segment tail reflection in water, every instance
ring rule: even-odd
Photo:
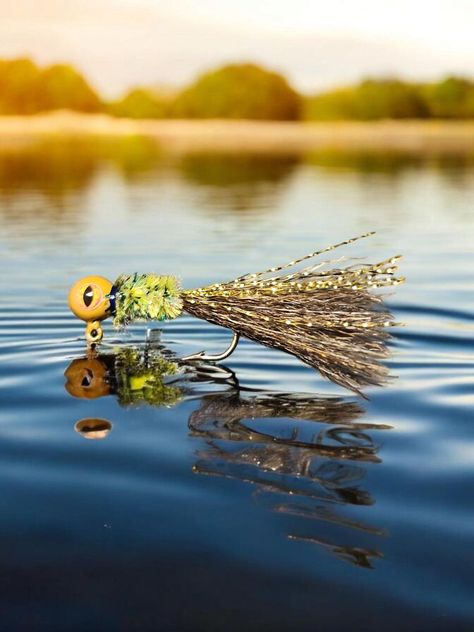
[[[385,426],[357,422],[363,411],[356,404],[338,399],[270,393],[249,393],[238,391],[232,395],[224,394],[203,399],[200,409],[191,415],[189,425],[192,434],[203,438],[208,446],[198,451],[199,459],[194,467],[195,472],[239,479],[255,485],[254,497],[273,511],[301,520],[292,520],[291,524],[309,523],[300,531],[291,531],[288,535],[289,539],[319,544],[342,559],[362,567],[372,568],[372,560],[383,556],[378,550],[336,543],[327,538],[315,536],[314,531],[323,522],[339,527],[360,530],[371,536],[383,536],[383,530],[346,518],[339,514],[340,507],[351,505],[371,505],[375,502],[368,492],[358,487],[366,474],[365,468],[358,464],[365,462],[380,463],[376,445],[367,431],[371,429],[389,429]]]
[[[281,516],[285,523],[289,539],[318,545],[345,561],[360,567],[373,568],[373,560],[383,557],[377,548],[351,545],[357,530],[367,540],[385,535],[383,530],[343,515],[343,510],[373,505],[376,500],[361,486],[366,474],[365,464],[381,464],[377,447],[369,431],[390,429],[387,425],[364,423],[361,419],[364,412],[360,405],[348,399],[263,391],[241,387],[233,371],[220,366],[184,364],[163,348],[143,350],[126,348],[112,354],[93,355],[74,360],[66,370],[66,389],[72,396],[90,399],[113,394],[122,406],[145,405],[172,407],[187,399],[200,399],[200,407],[190,415],[188,423],[191,436],[201,440],[193,470],[199,474],[233,478],[254,485],[254,497],[257,502]],[[108,437],[113,424],[103,419],[82,419],[75,424],[76,431],[88,438],[102,439]]]

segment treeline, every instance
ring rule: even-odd
[[[117,117],[140,118],[218,118],[272,120],[307,120],[320,121],[343,120],[416,119],[474,119],[474,82],[461,77],[449,77],[436,83],[410,83],[395,79],[372,79],[363,81],[355,86],[329,91],[311,96],[300,95],[284,77],[253,64],[232,64],[204,74],[189,86],[175,93],[165,92],[144,87],[133,89],[116,101],[108,102],[100,97],[81,74],[69,65],[57,64],[41,69],[29,59],[0,60],[0,114],[28,114],[57,109],[69,109],[84,112],[105,112]]]
[[[474,82],[458,77],[449,77],[439,82],[433,83],[409,83],[394,79],[380,80],[366,80],[353,87],[330,91],[305,99],[304,118],[310,120],[366,120],[389,119],[465,119],[474,118]]]
[[[289,84],[285,78],[278,74],[251,64],[228,65],[203,75],[162,106],[169,116],[180,118],[220,118],[274,120],[298,120],[301,114],[302,98]]]
[[[97,112],[103,110],[104,105],[101,99],[82,76],[73,67],[63,64],[57,64],[41,69],[35,63],[28,59],[17,59],[15,60],[0,60],[0,114],[32,114],[43,111],[58,109],[69,109],[84,112]]]

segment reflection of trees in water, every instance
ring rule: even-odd
[[[160,146],[155,139],[147,137],[137,136],[131,136],[118,139],[109,139],[106,145],[102,148],[103,154],[102,159],[111,163],[127,183],[132,184],[136,183],[140,184],[143,181],[158,178],[162,172],[166,170],[171,162],[170,157],[163,153]]]
[[[263,506],[281,516],[287,522],[288,538],[318,544],[342,559],[357,565],[372,568],[372,559],[382,556],[375,547],[354,544],[355,533],[369,539],[383,535],[383,530],[344,515],[343,508],[370,507],[375,502],[369,491],[362,486],[366,473],[365,464],[379,464],[378,447],[369,432],[373,430],[385,430],[390,426],[368,423],[363,420],[363,410],[357,402],[342,398],[272,392],[241,388],[235,373],[221,366],[185,364],[158,343],[144,349],[123,348],[118,353],[94,354],[72,361],[66,371],[66,389],[72,396],[89,400],[113,394],[122,406],[150,404],[155,407],[177,405],[184,400],[200,398],[199,408],[190,415],[188,422],[190,435],[201,442],[196,450],[197,460],[193,467],[195,473],[237,479],[255,486],[254,498]],[[113,424],[104,419],[83,419],[76,426],[77,431],[90,438],[107,438]]]
[[[87,190],[96,171],[97,161],[90,148],[84,148],[81,143],[52,139],[46,141],[0,149],[0,212],[5,220],[16,224],[20,218],[22,223],[34,226],[44,224],[54,225],[59,222],[80,222],[81,218],[77,217],[77,203],[76,196]]]
[[[299,162],[298,156],[241,154],[206,154],[172,155],[163,153],[157,141],[151,138],[130,136],[122,138],[74,137],[51,138],[0,148],[0,211],[8,221],[16,222],[19,213],[28,215],[28,223],[39,224],[49,221],[58,222],[70,221],[87,211],[82,199],[101,170],[112,167],[131,186],[153,184],[175,172],[200,192],[205,192],[202,202],[205,208],[225,207],[229,211],[239,211],[266,206],[278,195],[280,184],[284,182]],[[31,195],[37,196],[33,205]]]
[[[90,147],[73,141],[55,140],[33,143],[0,151],[0,188],[3,194],[8,194],[23,189],[30,190],[34,189],[39,190],[52,197],[59,196],[70,191],[80,189],[88,185],[96,165],[96,159]]]
[[[411,151],[355,149],[351,150],[337,149],[322,149],[309,152],[305,158],[305,163],[317,167],[329,170],[337,174],[338,171],[350,171],[363,177],[372,175],[383,176],[388,183],[398,180],[404,174],[411,171],[419,171],[428,169],[436,171],[441,176],[455,183],[472,172],[474,164],[474,152],[439,152],[420,149]]]
[[[451,151],[438,151],[414,147],[412,151],[343,149],[323,150],[311,152],[306,156],[305,163],[318,181],[325,180],[330,191],[342,190],[350,194],[355,201],[350,208],[351,219],[362,218],[364,222],[370,221],[372,230],[387,229],[387,222],[400,226],[409,225],[425,212],[427,195],[433,195],[436,207],[430,213],[461,217],[468,213],[463,196],[471,190],[474,161],[474,150],[470,153],[453,147]],[[448,195],[453,196],[453,200],[446,199]],[[324,191],[323,185],[315,186]],[[346,201],[343,206],[347,209]]]
[[[50,137],[34,142],[14,144],[13,146],[0,147],[0,190],[5,193],[17,191],[22,189],[42,191],[54,198],[68,192],[81,190],[88,186],[101,163],[109,163],[115,166],[126,179],[132,179],[137,175],[146,174],[160,166],[163,161],[163,155],[158,144],[153,139],[133,136],[118,138],[106,138],[87,136],[79,137]]]
[[[82,136],[78,137],[52,137],[0,147],[0,213],[4,219],[13,223],[20,219],[33,227],[48,224],[52,226],[71,222],[78,226],[87,216],[87,206],[84,199],[96,176],[106,169],[112,169],[131,186],[151,186],[175,173],[199,195],[198,205],[209,211],[233,213],[245,222],[246,211],[274,212],[278,196],[298,166],[303,163],[327,170],[335,178],[342,177],[339,172],[359,174],[364,179],[374,175],[388,183],[396,183],[402,175],[411,170],[433,169],[455,186],[463,183],[463,179],[471,176],[474,154],[373,151],[319,150],[306,155],[283,153],[196,152],[174,155],[163,152],[155,138],[133,136],[116,138]]]
[[[14,145],[10,147],[0,147],[0,211],[6,220],[17,222],[19,213],[23,222],[26,213],[28,222],[34,224],[80,221],[80,216],[86,209],[83,199],[100,170],[110,164],[118,170],[124,179],[132,181],[139,175],[147,174],[156,169],[162,159],[157,144],[150,139],[131,137],[112,139],[88,137],[53,137],[33,142]]]
[[[295,154],[224,153],[191,153],[183,156],[179,164],[180,171],[187,182],[200,188],[202,204],[207,209],[224,209],[237,212],[271,207],[278,196],[281,188],[301,162],[301,155]]]

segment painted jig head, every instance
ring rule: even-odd
[[[70,290],[68,297],[68,303],[71,310],[76,317],[86,322],[86,338],[89,343],[96,343],[101,341],[103,337],[103,331],[101,326],[101,322],[113,313],[113,300],[112,295],[113,284],[102,276],[87,276],[77,281]]]

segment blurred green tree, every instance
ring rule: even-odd
[[[40,71],[36,65],[29,59],[24,58],[13,60],[0,60],[0,114],[30,114],[38,111],[38,101],[40,85]]]
[[[373,80],[368,79],[352,88],[340,89],[311,97],[306,101],[304,113],[306,119],[313,120],[328,120],[347,119],[366,120],[389,119],[426,118],[429,114],[429,109],[417,86],[393,79]]]
[[[303,112],[303,118],[307,120],[317,120],[321,121],[336,120],[356,119],[356,107],[354,95],[354,90],[350,88],[342,88],[310,97],[304,99]]]
[[[135,88],[130,91],[120,100],[110,103],[108,109],[111,114],[118,117],[122,117],[138,119],[146,119],[163,118],[167,116],[169,108],[169,100],[146,88]]]
[[[474,83],[465,79],[457,77],[449,77],[440,82],[426,85],[421,87],[421,92],[427,104],[430,116],[434,118],[474,118]]]
[[[362,120],[386,119],[405,119],[426,118],[428,114],[428,109],[416,86],[393,79],[385,80],[367,80],[361,83],[355,90],[355,117]]]
[[[103,109],[101,100],[97,94],[80,73],[76,71],[73,67],[65,64],[56,64],[46,68],[41,72],[40,81],[40,96],[39,101],[41,110],[64,109],[68,109],[86,112],[96,112]]]
[[[301,98],[281,75],[268,71],[253,64],[236,64],[226,66],[203,75],[188,88],[182,91],[175,100],[171,112],[172,116],[182,118],[217,118],[279,120],[297,120],[300,115]]]

